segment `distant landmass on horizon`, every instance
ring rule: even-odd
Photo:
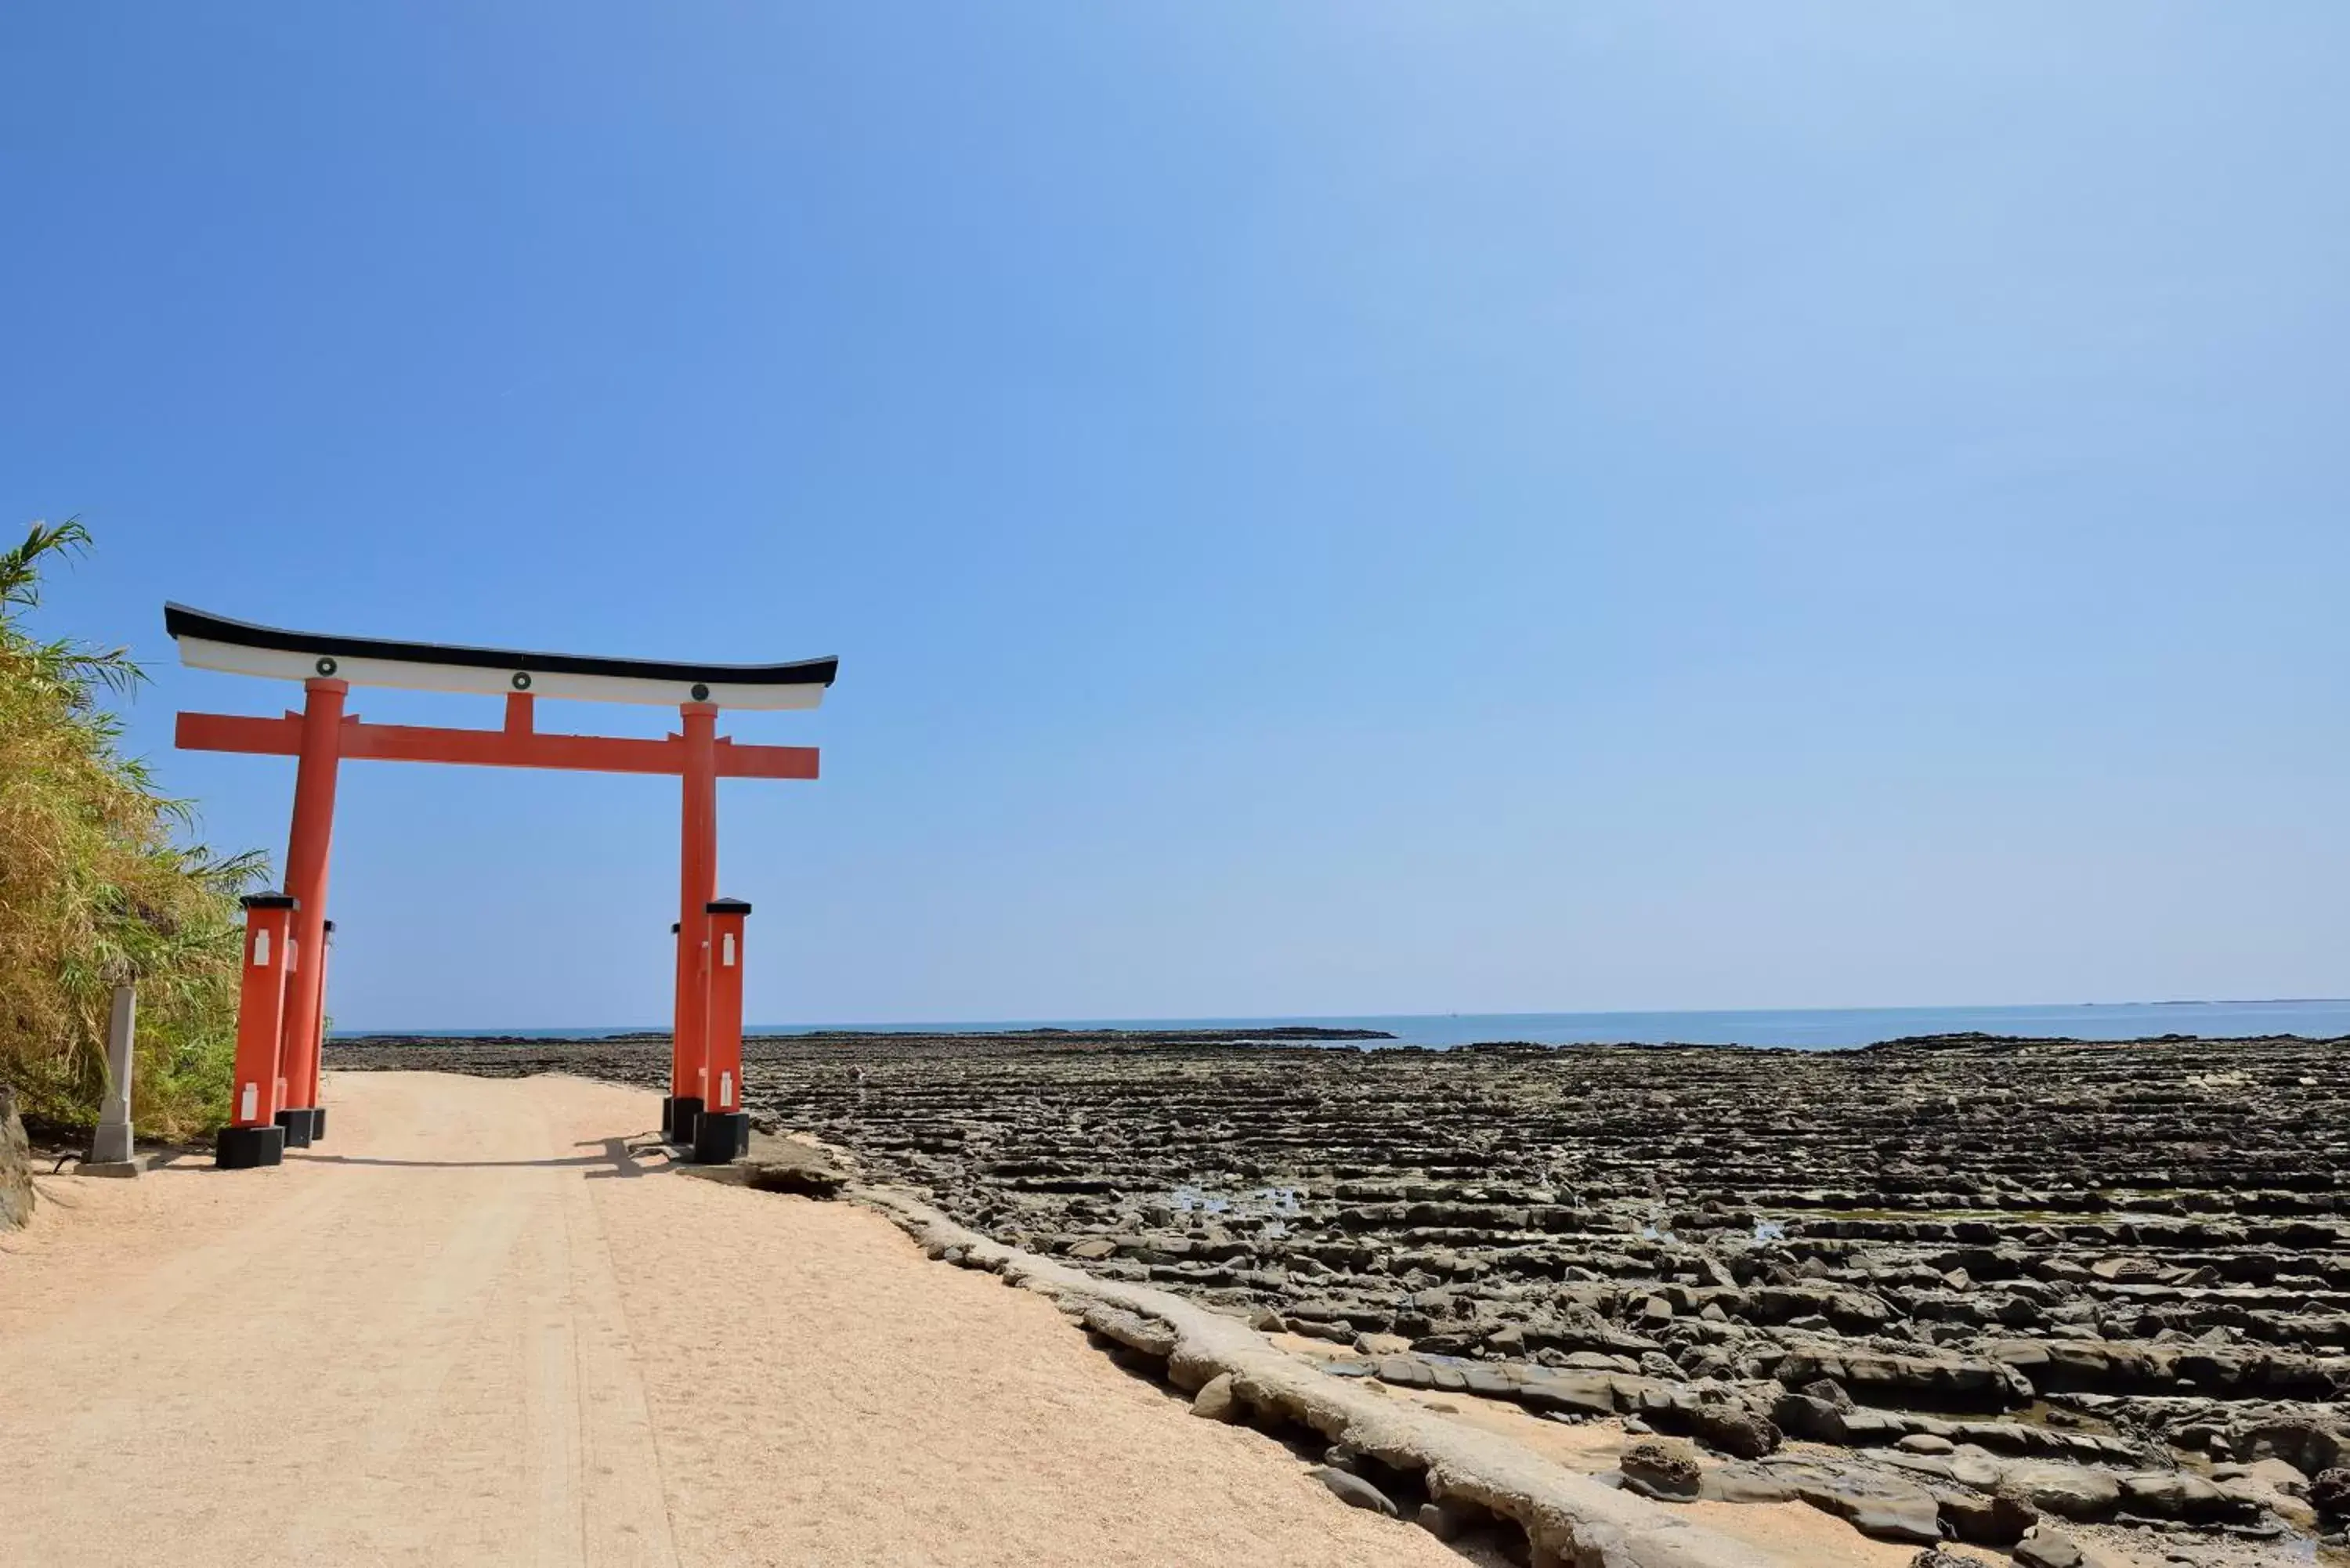
[[[1376,1032],[1398,1044],[1440,1047],[1504,1040],[1558,1044],[1628,1043],[1756,1045],[1802,1049],[1846,1049],[1908,1036],[1968,1033],[2121,1041],[2178,1033],[2213,1038],[2293,1035],[2324,1039],[2350,1036],[2350,999],[2283,999],[2259,1001],[2182,1001],[1968,1007],[1796,1009],[1113,1019],[1048,1019],[753,1024],[748,1032],[766,1035],[836,1032],[955,1033],[1037,1029],[1264,1030],[1300,1028]],[[556,1040],[667,1033],[667,1024],[646,1023],[583,1027],[452,1027],[337,1028],[335,1039],[398,1035],[455,1038],[492,1035]]]

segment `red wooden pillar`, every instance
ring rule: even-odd
[[[267,891],[243,898],[246,917],[230,1125],[221,1130],[216,1147],[216,1165],[223,1168],[242,1168],[282,1163],[286,1130],[276,1121],[281,1044],[291,955],[291,929],[297,901],[286,894]]]
[[[663,1118],[671,1139],[691,1145],[708,1096],[706,1072],[708,905],[716,896],[715,705],[695,701],[681,705],[683,728],[680,923],[677,947],[671,1093]]]
[[[314,1144],[324,1139],[327,1114],[319,1092],[323,1058],[324,1002],[328,961],[334,941],[335,923],[331,919],[322,922],[320,941],[316,952],[317,985],[320,1000],[314,1015],[309,1058],[309,1083],[311,1108],[311,1139]]]
[[[742,1063],[743,927],[752,906],[738,899],[714,899],[705,906],[709,929],[706,1026],[706,1070],[709,1098],[696,1128],[693,1158],[700,1163],[726,1163],[748,1150],[749,1118],[742,1107]]]
[[[664,1138],[674,1139],[681,1136],[677,1129],[677,1087],[682,1073],[681,1042],[684,1038],[682,1008],[685,992],[683,985],[676,986],[673,998],[671,1093],[663,1098],[660,1124]],[[671,928],[673,949],[673,974],[680,966],[682,943],[682,923],[673,921]]]
[[[323,1010],[324,929],[328,864],[347,681],[323,677],[307,680],[292,825],[286,860],[286,891],[298,902],[293,932],[298,960],[289,981],[280,1060],[287,1097],[277,1116],[289,1147],[307,1147],[317,1134],[317,1044]]]

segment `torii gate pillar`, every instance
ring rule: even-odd
[[[290,933],[296,900],[282,892],[269,891],[243,898],[245,923],[241,957],[240,1000],[229,1124],[220,1131],[215,1162],[224,1169],[280,1164],[285,1145],[283,1125],[276,1120],[283,1007],[289,977]]]
[[[682,755],[681,880],[671,1097],[664,1103],[663,1129],[674,1143],[691,1144],[696,1135],[698,1118],[707,1105],[709,903],[717,898],[715,753],[715,705],[699,701],[681,704]]]
[[[325,1132],[318,1092],[320,1043],[322,1038],[328,876],[340,749],[340,729],[348,683],[339,679],[313,678],[306,682],[306,701],[301,724],[295,798],[286,861],[286,890],[296,900],[294,929],[297,966],[288,977],[280,1070],[285,1090],[276,1122],[284,1128],[286,1147],[306,1147]]]
[[[703,1080],[707,1103],[697,1121],[691,1142],[695,1162],[727,1163],[748,1151],[749,1117],[742,1109],[742,1048],[744,921],[753,906],[739,899],[716,899],[706,904],[708,935],[704,985],[700,988],[706,1000]]]

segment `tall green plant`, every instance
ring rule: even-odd
[[[104,1032],[112,989],[127,980],[138,987],[140,1009],[134,1113],[142,1127],[166,1136],[199,1133],[224,1115],[233,1058],[241,923],[236,897],[266,871],[258,852],[220,857],[188,840],[194,820],[187,804],[161,794],[142,762],[121,752],[121,723],[105,700],[131,694],[146,677],[123,649],[34,636],[23,618],[38,606],[43,566],[86,552],[90,535],[78,521],[33,524],[23,543],[0,555],[0,1078],[17,1086],[26,1111],[69,1122],[92,1119],[105,1082]]]

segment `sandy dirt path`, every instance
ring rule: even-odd
[[[1343,1507],[1263,1436],[1191,1418],[1180,1401],[1115,1369],[1041,1297],[930,1262],[872,1214],[694,1180],[629,1154],[656,1108],[649,1096],[572,1079],[350,1074],[330,1084],[332,1141],[272,1172],[218,1173],[198,1161],[133,1182],[48,1179],[34,1228],[0,1243],[0,1562],[151,1561],[186,1568],[278,1563],[586,1564],[680,1568],[743,1564],[1413,1564],[1457,1568],[1462,1561],[1422,1532]]]

